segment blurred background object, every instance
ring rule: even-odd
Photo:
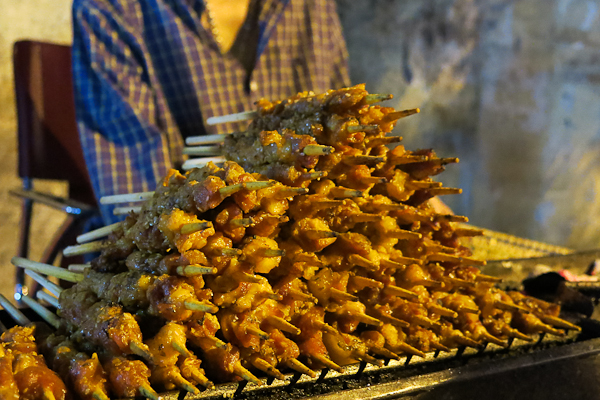
[[[501,233],[479,245],[490,247],[486,257],[497,259],[511,253],[491,245],[506,246],[503,234],[540,243],[541,248],[562,251],[592,249],[600,246],[600,95],[600,0],[337,0],[350,55],[352,83],[365,82],[371,93],[393,93],[395,97],[389,105],[399,108],[421,107],[421,114],[401,121],[396,130],[410,149],[433,147],[442,157],[455,156],[461,159],[460,164],[451,166],[439,178],[447,186],[463,188],[463,194],[444,198],[456,213],[468,216],[471,224]],[[16,126],[11,55],[13,42],[26,38],[69,44],[71,40],[71,0],[0,0],[0,179],[2,183],[0,217],[0,268],[9,268],[12,277],[11,257],[16,254],[19,200],[8,197],[8,190],[21,185],[17,177]],[[33,228],[32,259],[38,259],[48,239],[63,221],[63,214],[40,208],[42,224]],[[528,252],[533,246],[513,246],[516,257],[541,255]],[[50,183],[47,189],[58,195],[66,194],[65,183]],[[5,278],[0,285],[0,292],[9,297],[14,283]]]

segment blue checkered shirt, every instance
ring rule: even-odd
[[[261,98],[281,99],[305,90],[320,92],[333,88],[348,86],[347,54],[334,0],[259,0],[257,20],[258,43],[249,48],[256,48],[254,68],[249,69],[230,53],[221,54],[215,38],[200,20],[205,10],[202,0],[73,0],[74,24],[73,67],[78,125],[89,173],[97,196],[154,190],[157,182],[170,168],[179,166],[185,158],[182,153],[184,137],[244,130],[247,122],[207,126],[205,122],[208,117],[230,114],[254,109],[254,103]],[[101,206],[105,224],[117,221],[110,206]]]

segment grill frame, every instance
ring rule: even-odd
[[[450,352],[428,353],[425,358],[414,356],[402,357],[398,360],[390,360],[382,367],[361,363],[344,367],[342,374],[325,368],[316,379],[298,374],[288,374],[286,382],[273,378],[263,379],[264,384],[259,386],[245,382],[220,384],[213,390],[205,390],[197,395],[187,394],[177,391],[161,393],[161,398],[165,400],[221,400],[225,398],[271,400],[281,400],[305,398],[313,400],[380,399],[397,398],[435,389],[450,383],[467,383],[481,378],[546,364],[555,365],[558,369],[561,362],[588,356],[594,356],[600,353],[600,321],[593,319],[581,319],[577,322],[583,329],[580,334],[573,332],[562,338],[549,335],[539,335],[536,342],[526,342],[516,338],[507,349],[491,344],[480,350],[469,348],[454,349]],[[483,273],[500,276],[509,281],[519,282],[539,264],[549,265],[553,271],[567,268],[576,273],[583,273],[590,263],[600,258],[600,249],[575,254],[515,260],[493,261],[481,269]],[[0,310],[0,321],[8,327],[14,326],[14,322],[4,310]],[[31,321],[39,321],[39,317],[29,309],[23,309]]]
[[[270,379],[261,386],[243,383],[230,383],[218,385],[215,390],[206,390],[197,395],[186,394],[185,400],[214,400],[228,398],[243,400],[250,399],[269,400],[306,399],[319,400],[380,399],[395,398],[433,389],[451,382],[463,382],[508,371],[580,357],[594,355],[600,352],[600,338],[577,341],[583,335],[572,332],[563,338],[547,335],[538,335],[538,340],[534,342],[526,342],[516,338],[507,349],[491,344],[481,350],[469,348],[454,349],[450,352],[427,353],[426,358],[414,357],[403,357],[399,360],[390,360],[383,368],[363,363],[346,366],[341,374],[332,370],[323,370],[317,378],[311,378],[305,375],[291,374],[286,375],[289,381]],[[182,398],[180,392],[174,391],[160,394],[164,400],[177,400]]]

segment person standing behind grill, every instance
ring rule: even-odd
[[[97,198],[107,195],[154,190],[157,181],[172,167],[179,167],[183,160],[182,151],[185,137],[243,130],[248,122],[205,126],[205,120],[210,117],[252,110],[259,98],[282,99],[304,90],[319,92],[349,86],[346,48],[334,0],[73,0],[73,68],[78,126],[88,169]],[[111,206],[100,206],[105,224],[112,223],[120,219],[113,215]]]

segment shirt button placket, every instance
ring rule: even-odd
[[[250,83],[249,87],[252,94],[256,94],[256,93],[258,90],[258,83],[254,80],[253,79]]]

